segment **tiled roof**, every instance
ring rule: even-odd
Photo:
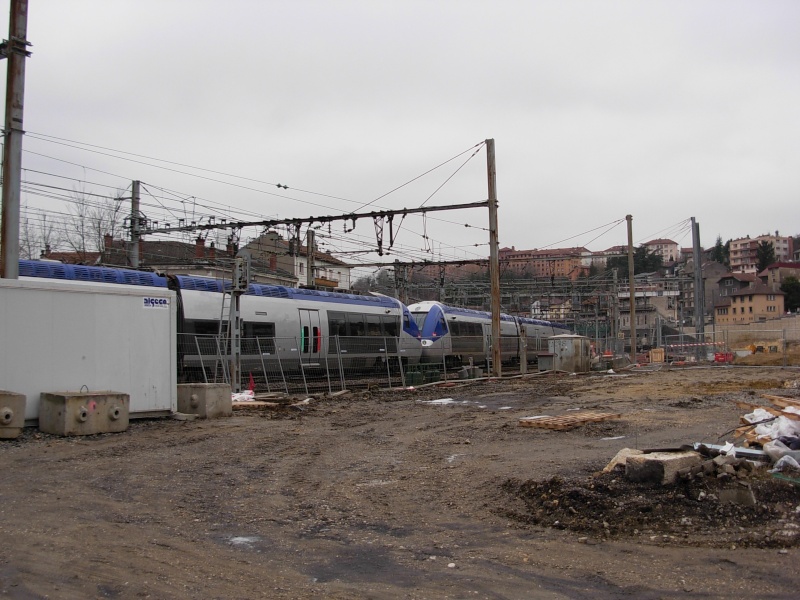
[[[751,287],[743,288],[732,293],[730,296],[762,295],[770,294],[771,295],[785,295],[784,292],[778,290],[774,290],[768,286],[761,284]]]

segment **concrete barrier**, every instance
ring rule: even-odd
[[[39,429],[44,432],[62,436],[83,435],[92,435],[101,433],[120,432],[127,430],[129,423],[129,415],[130,399],[128,394],[111,391],[99,391],[97,392],[62,392],[42,393],[39,408]]]
[[[0,439],[14,439],[21,435],[25,422],[25,415],[26,399],[25,395],[6,391],[0,390]]]
[[[231,387],[226,384],[177,384],[177,405],[179,413],[195,414],[202,418],[209,418],[228,417],[232,415],[232,406]]]

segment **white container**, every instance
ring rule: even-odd
[[[44,279],[0,280],[0,389],[12,390],[26,396],[26,423],[33,424],[38,420],[41,393],[67,390],[84,391],[113,390],[130,395],[130,417],[167,415],[175,411],[177,395],[176,364],[176,294],[165,288],[125,285],[111,285]]]

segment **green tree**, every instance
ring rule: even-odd
[[[730,239],[724,245],[721,238],[718,234],[715,245],[711,251],[711,259],[723,265],[729,265],[729,259]]]
[[[785,278],[780,288],[786,295],[785,298],[785,309],[788,311],[797,312],[800,307],[800,280],[796,277],[790,276]]]
[[[634,274],[646,273],[650,272],[659,271],[663,266],[663,258],[658,254],[649,250],[647,246],[641,245],[634,250],[633,260],[634,262]],[[610,258],[607,262],[607,270],[617,268],[620,275],[624,276],[628,271],[628,260],[627,256]]]
[[[759,273],[775,262],[776,262],[776,258],[773,243],[766,241],[761,241],[756,249],[757,265],[757,270]]]

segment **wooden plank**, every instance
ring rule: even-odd
[[[754,430],[755,428],[751,425],[747,426],[741,426],[734,431],[734,436],[738,438],[742,437],[749,443],[754,443],[762,445],[773,440],[769,435],[757,435]]]
[[[800,400],[779,396],[764,394],[762,394],[762,397],[768,400],[777,406],[783,408],[792,407],[800,409]]]
[[[545,416],[533,418],[525,418],[519,419],[518,426],[541,428],[553,430],[568,430],[592,422],[599,422],[612,419],[621,418],[621,414],[617,413],[604,413],[592,411],[587,411],[568,415],[554,416]]]
[[[273,408],[287,405],[273,402],[259,401],[233,401],[232,404],[233,409],[254,408]]]

